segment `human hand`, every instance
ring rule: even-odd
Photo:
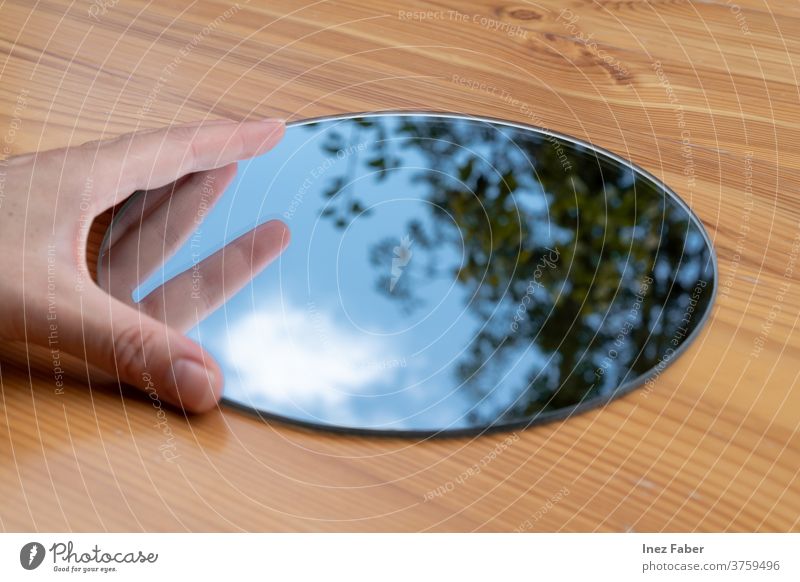
[[[236,174],[236,161],[263,154],[279,141],[285,128],[280,120],[237,122],[219,120],[136,133],[109,140],[10,158],[0,163],[0,270],[0,339],[44,346],[53,354],[66,353],[85,362],[89,380],[114,381],[157,391],[158,398],[197,413],[215,407],[224,385],[221,370],[208,353],[182,334],[235,293],[284,249],[289,239],[287,227],[278,220],[264,223],[199,264],[203,276],[194,294],[201,301],[189,301],[190,287],[198,285],[198,278],[190,270],[164,284],[136,304],[130,293],[182,245]],[[99,267],[99,286],[90,278],[86,258],[88,230],[95,217],[142,189],[110,231]]]

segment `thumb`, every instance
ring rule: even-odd
[[[93,288],[82,295],[80,328],[87,362],[116,377],[121,381],[145,391],[151,396],[183,408],[189,412],[203,412],[214,408],[221,397],[223,378],[220,368],[209,354],[197,344],[177,331],[152,318],[134,307],[126,305],[97,288]]]

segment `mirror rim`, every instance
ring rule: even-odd
[[[544,127],[496,118],[459,113],[418,110],[388,111],[377,110],[364,112],[328,115],[286,122],[286,130],[295,127],[330,121],[341,121],[364,117],[389,117],[420,116],[447,119],[459,119],[505,126],[555,138],[572,145],[582,147],[631,170],[636,176],[644,179],[673,200],[700,232],[710,255],[713,277],[709,302],[694,328],[674,351],[664,369],[668,369],[690,346],[705,327],[714,310],[718,293],[719,279],[718,256],[712,240],[702,222],[689,205],[671,187],[643,168],[609,150],[586,141]],[[454,438],[520,430],[535,426],[566,419],[603,406],[635,391],[655,375],[657,365],[647,371],[617,386],[611,394],[592,398],[584,402],[548,412],[540,412],[530,419],[466,428],[430,430],[420,429],[380,429],[343,426],[302,420],[258,409],[228,398],[223,394],[220,404],[256,417],[268,423],[274,421],[296,427],[335,434],[423,439],[434,438]],[[97,266],[99,274],[100,263],[113,225],[141,191],[132,194],[123,205],[119,207],[103,238],[98,255]],[[270,156],[269,151],[257,157]]]

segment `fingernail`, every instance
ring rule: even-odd
[[[182,359],[177,361],[174,368],[179,390],[183,392],[183,395],[204,393],[210,388],[212,392],[216,384],[216,378],[214,372],[195,360],[189,359]]]
[[[277,126],[281,126],[285,125],[285,120],[278,118],[264,118],[262,119],[256,119],[246,120],[242,123],[258,124],[260,125]]]
[[[291,237],[291,233],[287,224],[280,220],[270,220],[265,225],[265,229],[268,229],[280,243],[279,252],[281,252],[288,247]]]
[[[282,138],[285,132],[285,124],[283,120],[279,119],[265,119],[255,122],[259,129],[257,130],[261,135],[266,134],[258,150],[257,156],[273,148]]]

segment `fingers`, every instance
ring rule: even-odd
[[[215,407],[222,393],[223,377],[219,367],[208,353],[188,338],[143,313],[114,299],[98,288],[94,287],[82,296],[80,310],[61,329],[64,346],[70,346],[70,353],[83,357],[94,366],[125,383],[145,391],[151,397],[182,407],[189,412],[203,412]]]
[[[181,184],[187,180],[189,176],[184,176],[173,183],[153,190],[141,190],[133,193],[129,199],[114,212],[113,220],[109,228],[107,239],[103,241],[104,249],[113,246],[131,227],[138,227],[150,213],[168,197],[180,188]]]
[[[112,224],[108,246],[100,260],[98,279],[108,292],[127,303],[132,303],[131,295],[134,289],[178,250],[196,228],[236,175],[236,162],[220,168],[192,174],[177,182],[171,195],[172,186],[142,193],[122,215],[119,223]]]
[[[152,292],[140,302],[140,307],[153,317],[180,331],[189,330],[234,295],[279,255],[288,245],[290,237],[288,228],[280,221],[269,221],[239,237],[214,254]]]
[[[86,176],[91,176],[92,206],[95,213],[99,213],[113,206],[137,190],[158,188],[173,182],[187,174],[217,168],[264,153],[273,147],[283,135],[284,125],[282,120],[267,119],[258,121],[234,122],[220,121],[190,125],[168,127],[157,131],[128,134],[115,139],[87,144],[64,151],[79,181],[76,185],[84,183]]]

